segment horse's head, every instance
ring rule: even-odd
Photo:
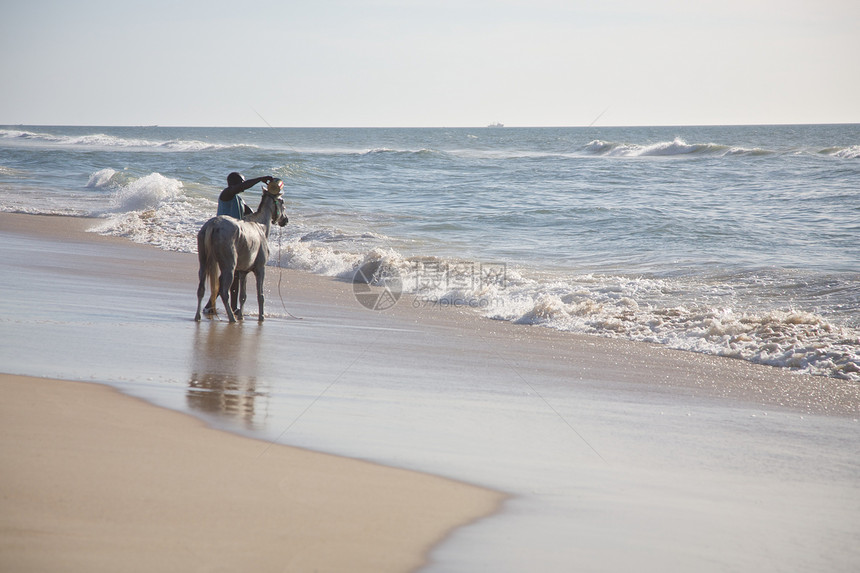
[[[282,227],[286,225],[288,221],[285,210],[285,206],[282,197],[283,181],[274,177],[268,184],[264,194],[273,199],[274,207],[272,210],[272,216],[271,220],[272,224],[277,224]]]
[[[280,197],[273,197],[274,201],[275,208],[273,209],[271,222],[274,224],[278,224],[280,227],[284,227],[288,222],[288,218],[286,214],[284,200]]]

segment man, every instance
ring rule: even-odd
[[[239,194],[261,182],[269,182],[274,178],[271,176],[265,176],[246,181],[240,173],[236,172],[232,172],[227,177],[228,186],[220,193],[218,205],[217,215],[228,215],[240,220],[244,218],[244,215],[254,212],[245,203]]]
[[[231,172],[227,177],[227,186],[219,196],[217,215],[226,215],[241,220],[248,214],[254,213],[252,209],[246,204],[239,194],[259,183],[263,182],[268,183],[273,180],[273,176],[264,176],[246,181],[239,172]],[[238,297],[239,277],[235,276],[230,289],[230,299],[235,313],[238,304]],[[215,310],[208,301],[203,311],[208,314],[214,314]]]

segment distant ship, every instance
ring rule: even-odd
[[[493,128],[500,128],[504,127],[504,124],[499,122],[495,122],[490,124],[486,127]]]

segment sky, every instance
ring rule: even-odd
[[[3,0],[0,11],[0,124],[333,127],[473,127],[500,121],[508,126],[711,125],[795,123],[860,123],[860,3],[855,0],[416,0],[204,0]]]

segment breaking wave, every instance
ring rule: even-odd
[[[208,151],[225,149],[252,148],[256,146],[246,144],[234,145],[225,145],[193,140],[185,140],[177,139],[162,141],[158,141],[136,138],[127,138],[100,133],[81,135],[58,135],[18,130],[0,129],[0,139],[23,145],[34,145],[54,147],[80,147],[122,149],[142,149],[181,152]]]
[[[196,232],[202,224],[215,210],[213,201],[187,194],[183,182],[155,173],[139,178],[126,178],[112,169],[103,169],[91,175],[88,187],[112,188],[111,209],[98,214],[105,220],[92,230],[100,234],[124,237],[136,242],[153,245],[163,249],[184,252],[196,252]]]
[[[611,295],[605,292],[607,285],[620,280],[606,276],[606,284],[599,280],[591,290],[572,289],[566,294],[555,294],[534,289],[530,294],[504,301],[490,310],[488,316],[521,324],[540,325],[566,331],[661,344],[671,348],[742,359],[755,363],[788,368],[804,373],[828,376],[860,382],[860,333],[855,329],[833,325],[817,314],[789,309],[773,310],[762,313],[736,311],[732,308],[694,304],[671,306],[643,302],[621,288]]]
[[[584,151],[590,154],[604,156],[631,157],[694,155],[726,156],[741,155],[768,155],[774,153],[758,148],[749,148],[711,143],[697,144],[689,144],[679,137],[673,140],[644,145],[593,140],[585,146]]]
[[[612,157],[639,157],[704,156],[719,157],[742,156],[765,156],[787,154],[797,154],[822,155],[845,159],[855,159],[860,158],[860,145],[846,146],[837,146],[820,149],[815,148],[807,149],[801,149],[771,150],[754,147],[735,146],[715,143],[688,143],[679,137],[671,141],[666,141],[649,144],[639,144],[593,140],[583,147],[583,152],[590,155]]]
[[[90,177],[85,187],[96,189],[107,188],[111,186],[115,176],[119,173],[115,170],[110,168],[106,168],[93,173]]]
[[[846,159],[856,159],[860,158],[860,145],[852,145],[854,146],[840,147],[833,147],[824,149],[820,151],[821,154]]]
[[[362,155],[377,155],[382,154],[405,155],[427,155],[442,154],[443,152],[431,149],[418,149],[416,150],[408,149],[375,148],[359,153]]]

